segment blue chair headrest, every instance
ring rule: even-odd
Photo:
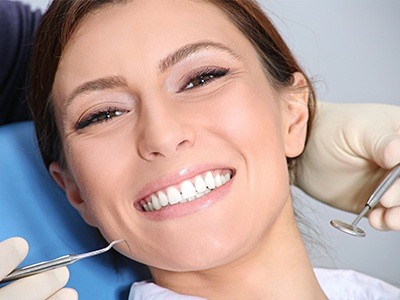
[[[0,240],[15,236],[20,236],[26,239],[30,246],[29,254],[23,265],[51,259],[67,254],[80,253],[102,248],[107,245],[97,229],[86,224],[75,210],[68,202],[62,190],[56,185],[43,165],[37,145],[32,122],[23,122],[0,127]],[[127,299],[129,288],[133,281],[151,278],[147,267],[125,258],[114,250],[102,255],[77,262],[69,267],[71,275],[68,285],[78,291],[80,299]]]

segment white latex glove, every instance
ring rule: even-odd
[[[13,299],[23,300],[64,299],[78,299],[76,291],[72,289],[62,288],[67,283],[69,276],[69,270],[65,267],[64,267],[53,270],[21,279],[13,282],[0,288],[0,300]],[[0,280],[8,274],[20,264],[26,256],[28,252],[28,244],[24,239],[16,237],[8,239],[0,243]]]
[[[388,171],[400,162],[400,106],[375,104],[346,104],[318,103],[316,119],[310,133],[310,139],[302,156],[296,172],[297,185],[311,196],[332,206],[338,208],[358,214],[363,208],[366,202]],[[369,215],[369,222],[374,228],[382,230],[400,230],[400,180],[399,178],[382,198],[379,205],[375,207]]]

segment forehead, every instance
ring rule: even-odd
[[[187,44],[205,40],[209,40],[227,45],[231,49],[240,53],[239,48],[247,47],[251,45],[240,31],[220,9],[206,1],[192,0],[133,0],[126,3],[106,6],[88,15],[80,24],[64,50],[58,68],[55,80],[55,93],[61,85],[64,90],[70,90],[83,81],[91,80],[99,75],[121,73],[128,75],[139,69],[144,76],[143,68],[150,69],[158,64],[160,60],[177,49]],[[249,49],[243,51],[247,54]]]
[[[225,40],[233,38],[232,32],[240,33],[224,13],[214,5],[207,1],[193,0],[135,0],[113,5],[108,5],[95,12],[90,13],[80,24],[64,50],[63,58],[67,57],[66,53],[76,50],[94,50],[99,43],[104,47],[97,52],[103,52],[109,48],[113,49],[113,42],[125,40],[127,46],[132,46],[135,50],[146,49],[145,54],[154,49],[159,49],[171,42],[184,44],[196,39],[203,39],[207,36]]]

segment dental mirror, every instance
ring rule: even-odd
[[[354,236],[361,237],[365,237],[366,233],[360,228],[356,226],[363,217],[373,208],[378,204],[380,200],[383,195],[400,175],[400,163],[394,167],[384,179],[373,193],[367,202],[364,208],[361,212],[351,224],[338,220],[331,220],[330,223],[333,227],[341,231]]]

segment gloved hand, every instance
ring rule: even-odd
[[[61,289],[67,283],[69,276],[68,268],[64,267],[21,279],[13,282],[0,288],[0,300],[18,299],[21,300],[35,299],[39,300],[46,299],[78,299],[76,291],[72,289]],[[28,244],[23,238],[10,238],[0,243],[0,280],[8,274],[25,258],[28,252]]]
[[[296,169],[296,184],[307,193],[313,197],[335,207],[358,214],[362,209],[370,196],[390,169],[400,162],[400,106],[373,104],[345,104],[319,103],[315,121],[310,133],[310,139]],[[369,215],[369,222],[374,228],[382,230],[400,230],[400,177],[382,198],[380,204],[373,209]]]

